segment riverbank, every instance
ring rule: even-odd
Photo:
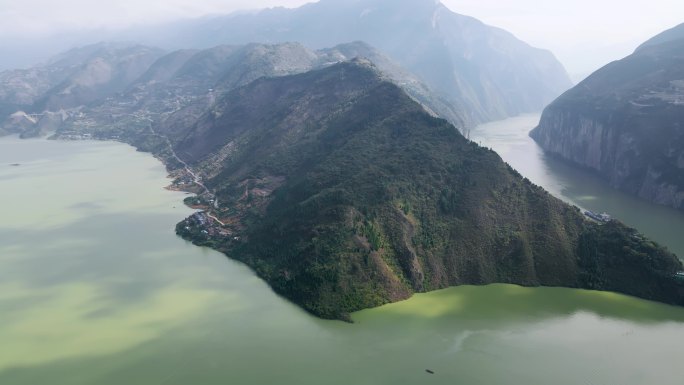
[[[170,232],[176,223],[194,212],[177,203],[187,195],[160,188],[169,183],[162,163],[123,144],[102,142],[16,141],[0,138],[0,164],[22,163],[22,167],[0,167],[0,199],[6,203],[0,223],[0,357],[0,383],[4,385],[44,384],[61,385],[116,385],[121,384],[180,385],[197,382],[205,385],[294,383],[304,385],[383,384],[404,385],[423,383],[450,385],[456,383],[501,385],[603,383],[680,385],[679,361],[683,352],[679,337],[684,334],[684,309],[611,293],[555,288],[524,288],[510,285],[462,286],[413,296],[408,300],[352,314],[354,325],[314,318],[276,294],[246,266],[220,253],[185,242]]]
[[[186,204],[205,211],[187,218],[176,226],[176,234],[200,246],[211,247],[247,264],[275,290],[317,316],[347,320],[350,312],[408,298],[415,292],[424,292],[462,284],[515,283],[527,286],[563,286],[616,291],[648,299],[680,304],[679,290],[666,280],[682,268],[669,262],[677,260],[663,249],[641,237],[631,237],[636,231],[623,226],[593,226],[580,214],[550,197],[542,190],[503,165],[496,155],[467,142],[461,137],[449,138],[449,145],[473,152],[467,161],[477,160],[475,170],[468,176],[471,187],[459,191],[460,199],[456,199],[455,190],[439,199],[439,211],[426,222],[424,217],[434,207],[410,194],[405,197],[403,213],[414,218],[403,219],[394,215],[397,209],[393,203],[373,207],[371,216],[353,215],[354,212],[371,212],[368,207],[361,207],[370,199],[353,184],[337,188],[361,205],[349,204],[353,219],[335,226],[336,230],[308,229],[308,225],[319,226],[326,218],[319,218],[321,206],[308,208],[313,223],[297,222],[301,212],[294,211],[277,219],[278,246],[274,245],[273,227],[258,228],[258,223],[268,223],[274,214],[270,209],[268,219],[263,215],[272,200],[268,196],[284,182],[285,176],[261,180],[235,179],[232,186],[223,186],[224,197],[232,202],[230,207],[221,207],[214,193],[202,182],[202,170],[194,170],[178,156],[168,138],[151,131],[142,141],[175,173],[175,188],[199,193],[197,198],[186,198]],[[461,178],[465,166],[456,151],[445,151],[457,171],[438,178],[424,178],[417,188],[444,189],[443,178]],[[457,240],[440,235],[435,220],[445,226],[452,226],[455,215],[467,226],[456,226],[459,231],[456,238],[472,243],[479,253],[466,256]],[[463,263],[463,258],[470,258],[471,268],[462,267],[447,275],[440,266]],[[395,174],[383,176],[386,184],[397,185],[411,182]],[[312,247],[322,230],[326,235],[324,253]],[[348,245],[349,231],[361,240],[356,248]],[[293,211],[300,203],[281,203],[280,209]],[[432,146],[428,137],[420,136],[411,140]],[[467,229],[472,226],[485,226],[477,234]],[[339,257],[352,267],[346,268],[336,261]],[[493,225],[486,227],[482,216],[487,216]],[[482,207],[484,197],[490,197],[491,203]],[[414,257],[410,266],[401,259]],[[385,221],[368,225],[375,217]],[[365,151],[376,152],[378,148],[372,145]],[[453,246],[438,248],[445,241]],[[491,211],[491,205],[498,205],[500,209]],[[523,205],[510,205],[514,201],[521,201]],[[423,242],[415,241],[419,234]],[[409,250],[408,254],[394,251]],[[412,224],[403,226],[405,220]],[[650,259],[637,256],[648,255]]]
[[[471,137],[474,141],[494,150],[515,169],[534,183],[542,187],[558,198],[586,210],[600,213],[604,212],[638,230],[651,239],[665,246],[680,257],[684,259],[684,239],[681,235],[681,229],[684,229],[684,213],[674,209],[651,203],[615,189],[595,174],[548,155],[527,135],[539,122],[540,114],[529,114],[517,117],[482,125],[472,131]]]

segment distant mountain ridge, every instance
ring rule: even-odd
[[[176,40],[186,46],[211,46],[219,44],[270,43],[297,41],[308,47],[318,49],[352,41],[364,41],[384,52],[405,68],[419,76],[430,88],[446,96],[451,104],[465,104],[465,122],[471,126],[481,122],[500,119],[521,113],[538,111],[572,85],[564,68],[550,52],[532,47],[502,29],[488,26],[473,18],[454,13],[436,0],[360,0],[354,1],[322,0],[296,9],[275,8],[253,13],[232,15],[179,24],[175,32],[170,31]]]
[[[607,65],[564,94],[545,109],[538,127],[531,132],[531,136],[548,152],[598,172],[613,186],[653,202],[684,210],[684,24],[650,40],[628,57]]]
[[[636,51],[638,51],[647,47],[681,39],[684,39],[684,22],[674,27],[659,34],[648,40],[638,47]]]
[[[66,111],[97,103],[124,90],[147,70],[152,63],[162,56],[164,51],[146,46],[115,43],[100,43],[93,45],[71,50],[55,57],[45,64],[30,69],[5,71],[0,72],[0,133],[20,133],[26,136],[36,136],[48,131],[55,131],[68,115]]]
[[[55,130],[62,135],[77,135],[84,126],[90,135],[99,130],[111,136],[131,135],[152,124],[162,124],[168,115],[176,112],[203,111],[210,107],[217,95],[262,77],[282,76],[306,71],[359,57],[371,60],[388,79],[398,84],[433,114],[441,116],[462,129],[465,125],[463,117],[464,105],[450,103],[447,98],[428,88],[415,76],[364,42],[352,42],[317,51],[309,50],[299,43],[230,45],[222,45],[203,50],[180,50],[162,56],[160,50],[142,46],[130,46],[105,43],[79,48],[58,56],[46,65],[29,70],[7,71],[0,74],[0,79],[6,77],[11,80],[0,86],[0,97],[5,93],[7,101],[16,100],[17,89],[31,91],[20,103],[6,103],[2,119],[18,111],[32,113],[35,118],[20,113],[6,119],[0,128],[8,132],[16,132],[26,136],[34,136]]]
[[[277,8],[190,20],[183,20],[159,26],[146,26],[114,33],[92,31],[99,41],[125,40],[160,47],[170,51],[181,49],[206,49],[221,45],[242,45],[252,43],[272,44],[298,41],[311,50],[323,49],[354,41],[363,41],[389,56],[392,60],[415,75],[432,90],[461,111],[463,121],[469,128],[481,122],[500,119],[526,112],[538,112],[553,99],[572,86],[566,71],[550,52],[531,47],[504,30],[488,26],[473,18],[454,13],[436,0],[357,0],[351,1],[324,0],[295,9]],[[71,45],[83,45],[92,43],[87,37],[65,34],[51,40],[47,38],[31,51],[47,51],[72,41]],[[29,41],[21,46],[31,46]]]
[[[41,98],[50,99],[46,94],[61,94],[60,101],[67,108],[91,102],[102,96],[123,90],[129,84],[147,70],[149,66],[163,54],[163,50],[140,45],[119,43],[100,43],[68,51],[53,58],[45,64],[26,70],[0,71],[0,103],[30,106],[36,113],[46,109],[54,109],[49,100],[41,100]],[[92,95],[77,95],[80,87],[89,87]],[[73,102],[68,103],[64,100],[72,98]]]

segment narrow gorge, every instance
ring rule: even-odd
[[[548,152],[580,166],[588,168],[602,175],[612,186],[656,203],[684,210],[684,34],[679,27],[679,35],[668,30],[669,39],[656,38],[642,46],[632,55],[622,60],[609,64],[560,97],[544,110],[540,123],[530,134],[534,140]]]

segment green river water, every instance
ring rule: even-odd
[[[119,143],[28,140],[7,137],[0,140],[0,385],[142,384],[146,385],[189,384],[584,384],[683,384],[681,367],[684,356],[684,310],[615,294],[552,288],[533,289],[507,285],[467,286],[414,296],[411,300],[353,314],[354,324],[316,319],[276,295],[246,267],[216,252],[191,245],[174,236],[174,225],[193,211],[181,205],[185,194],[162,189],[169,183],[162,165],[154,158]],[[660,240],[675,250],[680,239],[663,233]],[[671,215],[662,220],[672,226],[681,226],[681,216]],[[600,202],[600,196],[587,201]]]
[[[471,139],[484,146],[492,148],[509,164],[534,183],[540,185],[557,197],[582,208],[597,212],[606,212],[625,223],[636,228],[653,239],[665,245],[680,257],[684,259],[684,212],[653,204],[612,188],[598,176],[573,166],[557,158],[545,155],[542,149],[528,136],[528,132],[539,123],[540,114],[531,114],[483,125],[472,132]]]

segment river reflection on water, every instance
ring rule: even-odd
[[[597,212],[606,212],[625,223],[636,228],[651,238],[661,243],[677,254],[680,258],[684,258],[684,212],[651,203],[612,188],[598,176],[548,155],[528,136],[528,132],[538,124],[540,115],[532,114],[482,125],[471,132],[471,139],[483,146],[492,148],[509,164],[534,183],[540,185],[557,197],[577,206]]]

